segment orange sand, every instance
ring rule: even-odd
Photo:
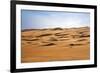
[[[79,28],[61,28],[45,29],[37,29],[23,30],[22,33],[22,37],[21,35],[22,41],[21,57],[21,61],[22,63],[33,62],[39,62],[56,61],[60,61],[77,60],[85,60],[90,58],[90,30],[89,32],[90,28],[88,27],[81,27]]]

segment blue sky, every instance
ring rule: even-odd
[[[54,28],[58,27],[65,28],[70,28],[81,27],[90,26],[90,14],[88,13],[77,12],[73,12],[59,11],[46,11],[32,10],[21,10],[21,28],[24,29],[35,29],[50,28]]]

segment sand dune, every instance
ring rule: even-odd
[[[88,27],[82,27],[78,28],[60,28],[44,29],[32,29],[24,30],[23,29],[21,38],[22,42],[21,57],[21,61],[22,63],[31,62],[38,62],[55,61],[59,61],[76,60],[85,60],[90,58],[90,28]]]

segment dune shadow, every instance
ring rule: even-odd
[[[57,44],[54,43],[49,43],[45,44],[40,46],[52,46]]]
[[[56,33],[53,35],[58,36],[63,36],[68,35],[70,34],[66,34],[62,33],[64,34],[60,33]]]
[[[58,28],[54,28],[51,30],[63,30],[63,29],[59,27]]]
[[[22,38],[22,40],[27,41],[35,41],[40,40],[36,38],[32,39],[26,39]]]
[[[80,46],[85,44],[80,44],[72,43],[68,45],[71,46]]]
[[[87,35],[83,34],[79,36],[79,38],[88,37],[90,37],[90,35]]]
[[[88,39],[79,39],[76,41],[86,41]]]
[[[41,37],[53,35],[51,34],[42,34],[38,36],[35,37]]]

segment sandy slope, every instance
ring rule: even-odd
[[[54,61],[59,61],[63,60],[61,61],[67,60],[65,61],[70,60],[82,60],[89,59],[90,55],[90,30],[89,32],[90,28],[88,27],[82,27],[78,28],[66,28],[60,29],[62,28],[46,29],[39,29],[23,30],[22,33],[22,47],[21,52],[22,56],[21,57],[21,61],[22,63],[31,62],[37,62]]]

